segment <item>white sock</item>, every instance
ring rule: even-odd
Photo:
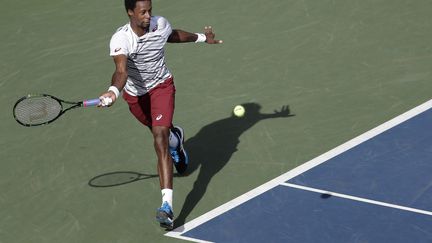
[[[169,140],[169,144],[170,148],[177,148],[179,145],[179,140],[177,136],[171,131],[170,130]]]
[[[171,189],[163,189],[161,190],[162,196],[162,205],[164,202],[168,202],[168,204],[169,204],[171,208],[173,208],[172,204],[173,194],[173,190]]]

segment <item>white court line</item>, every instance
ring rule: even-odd
[[[180,238],[180,235],[206,222],[259,195],[281,184],[298,175],[303,173],[316,166],[372,138],[380,134],[429,109],[432,108],[432,99],[372,129],[321,155],[305,163],[270,181],[224,204],[198,217],[182,226],[179,227],[165,234],[165,236]]]
[[[181,236],[182,235],[178,235],[176,236],[174,236],[176,237],[172,236],[173,237],[175,238],[184,240],[189,241],[201,243],[214,243],[210,241],[206,241],[202,240],[189,237]],[[165,234],[166,235],[169,233]]]
[[[369,199],[352,196],[329,191],[298,185],[293,184],[289,183],[282,183],[281,185],[289,187],[318,193],[325,194],[338,197],[356,201],[363,202],[376,205],[403,210],[426,215],[432,216],[432,212],[424,210],[397,205]]]

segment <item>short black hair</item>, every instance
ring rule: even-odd
[[[150,0],[126,0],[124,1],[126,12],[129,10],[134,10],[136,6],[136,2],[139,1],[152,1]]]

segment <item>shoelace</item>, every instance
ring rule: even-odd
[[[173,149],[171,150],[170,148],[170,153],[172,157],[174,160],[174,162],[178,163],[180,159],[179,155],[177,151],[178,150]]]
[[[164,203],[161,208],[161,210],[169,214],[170,216],[172,213],[172,211],[170,206],[166,203]]]

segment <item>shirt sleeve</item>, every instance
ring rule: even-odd
[[[123,32],[119,31],[113,35],[110,41],[110,56],[114,56],[123,54],[124,55],[128,56],[128,55],[130,52],[127,38]]]
[[[159,17],[157,21],[160,31],[162,32],[164,37],[167,38],[171,35],[172,31],[172,28],[170,24],[167,19],[163,17]]]

